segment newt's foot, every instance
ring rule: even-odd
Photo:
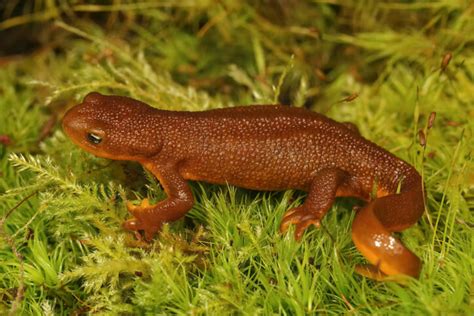
[[[287,231],[289,226],[296,223],[295,236],[295,240],[300,240],[303,233],[310,225],[315,225],[318,229],[320,226],[321,217],[318,213],[310,212],[304,207],[304,204],[300,206],[289,210],[285,214],[281,222],[280,227],[280,231],[283,233]]]
[[[148,198],[146,198],[141,201],[140,205],[135,205],[133,204],[129,201],[126,202],[126,206],[128,210],[132,215],[136,216],[137,213],[143,212],[143,211],[151,206]]]
[[[152,209],[153,207],[149,202],[148,198],[144,198],[139,206],[134,205],[128,201],[126,206],[128,210],[134,217],[127,220],[122,224],[126,230],[138,232],[139,231],[144,231],[144,236],[146,241],[151,241],[156,233],[161,229],[162,223],[160,222],[156,223],[146,218],[148,213],[147,211]]]
[[[144,239],[147,241],[151,241],[155,235],[160,229],[161,225],[156,226],[148,225],[142,222],[136,218],[132,218],[123,222],[122,226],[123,224],[124,229],[131,231],[135,231],[139,235],[138,231],[143,231],[144,233]]]

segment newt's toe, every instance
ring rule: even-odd
[[[136,208],[138,207],[136,206],[129,201],[127,201],[126,204],[126,206],[129,212],[130,212]]]
[[[151,205],[148,198],[144,198],[141,202],[140,205],[135,205],[129,201],[126,202],[126,206],[130,213],[131,212],[138,212],[142,210],[151,206]]]
[[[140,207],[145,208],[150,206],[149,200],[148,198],[144,198],[141,202]]]
[[[308,219],[305,219],[297,223],[296,224],[295,235],[295,239],[299,241],[301,238],[304,232],[309,226],[313,225],[317,228],[321,227],[320,226],[320,222],[319,218],[312,218]]]
[[[294,224],[296,225],[295,234],[295,239],[299,240],[304,232],[309,226],[313,225],[319,228],[320,224],[320,216],[316,213],[312,212],[308,212],[304,206],[304,205],[288,210],[285,214],[280,225],[280,231],[283,233],[287,231],[290,225]]]

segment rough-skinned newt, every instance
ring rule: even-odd
[[[97,156],[110,159],[137,161],[158,178],[167,195],[166,199],[152,206],[145,198],[139,207],[128,203],[127,208],[134,217],[123,223],[125,228],[132,231],[144,231],[146,240],[151,240],[164,223],[179,220],[191,209],[194,201],[187,179],[219,184],[228,184],[255,190],[277,190],[294,189],[306,191],[308,195],[303,204],[287,211],[281,222],[280,231],[285,232],[290,225],[295,225],[295,236],[298,240],[306,228],[318,225],[337,197],[356,197],[368,203],[358,210],[352,225],[352,237],[356,247],[372,265],[356,268],[359,273],[378,279],[388,275],[407,275],[418,278],[421,267],[420,259],[390,233],[403,230],[417,222],[424,211],[424,194],[421,176],[412,166],[375,144],[363,138],[353,124],[339,123],[319,114],[304,109],[275,105],[244,106],[195,112],[159,110],[139,101],[124,96],[107,96],[94,92],[87,95],[82,103],[69,110],[63,120],[63,129],[77,145]]]

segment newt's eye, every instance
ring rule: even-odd
[[[90,132],[88,133],[87,134],[87,139],[90,143],[95,144],[97,144],[101,143],[102,139],[102,137],[95,133]]]

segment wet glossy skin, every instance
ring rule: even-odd
[[[78,105],[69,110],[63,121],[63,129],[77,145],[98,156],[111,159],[138,161],[158,178],[169,198],[151,206],[145,198],[140,206],[126,205],[133,217],[123,224],[126,229],[145,232],[146,239],[151,239],[163,224],[183,217],[195,202],[186,180],[195,180],[221,184],[225,183],[256,190],[273,190],[300,189],[309,193],[303,205],[286,211],[279,228],[283,233],[292,224],[296,225],[295,236],[298,240],[306,228],[319,223],[337,196],[353,196],[369,202],[356,213],[352,228],[352,237],[356,246],[373,266],[357,268],[358,272],[373,278],[401,274],[418,277],[421,267],[421,261],[396,238],[390,232],[400,231],[414,224],[425,210],[421,177],[413,167],[375,144],[361,137],[353,125],[336,122],[319,114],[302,109],[279,106],[247,106],[198,112],[174,112],[155,109],[139,101],[124,97],[91,93]],[[370,195],[376,188],[376,199],[371,200]]]

